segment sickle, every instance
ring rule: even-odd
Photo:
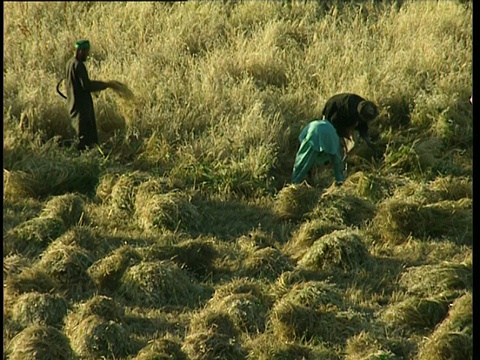
[[[65,99],[67,99],[67,97],[61,92],[59,88],[60,86],[60,85],[64,79],[61,79],[57,84],[56,89],[58,94],[64,98]]]

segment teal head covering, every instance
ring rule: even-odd
[[[75,48],[78,50],[89,49],[90,47],[90,45],[89,40],[88,40],[82,39],[84,40],[78,40],[75,45]]]

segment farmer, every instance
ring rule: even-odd
[[[325,165],[332,164],[336,185],[341,186],[344,180],[343,169],[344,171],[343,154],[344,141],[339,137],[339,132],[343,133],[346,138],[350,137],[358,123],[351,124],[349,128],[342,128],[336,129],[331,122],[325,119],[319,120],[315,120],[309,123],[304,127],[299,136],[300,147],[296,155],[293,171],[292,179],[292,183],[301,183],[309,173],[314,164]]]
[[[372,102],[366,100],[358,95],[351,93],[343,93],[335,95],[329,99],[326,103],[322,113],[324,117],[328,119],[337,129],[339,131],[339,136],[346,138],[345,134],[341,132],[348,128],[349,128],[351,124],[358,123],[355,129],[363,140],[375,151],[375,146],[370,137],[368,130],[368,123],[377,117],[379,113],[378,107]]]
[[[67,101],[67,105],[72,122],[73,127],[79,140],[78,149],[83,150],[95,144],[98,144],[98,136],[92,97],[91,92],[100,91],[112,87],[110,83],[106,82],[90,80],[84,63],[89,55],[90,44],[88,40],[78,40],[75,45],[75,56],[68,61],[66,67]]]

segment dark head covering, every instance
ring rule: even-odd
[[[75,45],[75,48],[78,50],[89,49],[90,47],[90,45],[89,40],[88,40],[82,39],[84,40],[78,40]]]
[[[359,114],[363,120],[368,121],[370,121],[377,117],[379,113],[379,111],[377,107],[373,102],[365,100],[360,102],[357,109]]]

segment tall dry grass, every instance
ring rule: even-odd
[[[326,1],[156,2],[7,2],[4,6],[4,258],[5,297],[11,305],[32,297],[61,296],[72,310],[64,321],[81,316],[85,331],[79,336],[56,315],[55,329],[27,327],[21,313],[10,307],[5,318],[4,343],[10,358],[31,356],[37,345],[52,341],[66,354],[119,358],[157,356],[280,359],[303,358],[347,359],[426,358],[431,351],[443,358],[458,344],[472,343],[469,306],[445,309],[444,302],[469,300],[471,266],[461,265],[472,256],[473,140],[472,95],[472,1]],[[319,117],[326,99],[339,92],[355,92],[379,104],[380,116],[371,126],[380,150],[376,158],[360,145],[351,154],[344,188],[327,187],[333,180],[328,170],[316,170],[311,186],[296,190],[289,185],[300,129],[309,121]],[[88,38],[93,46],[87,66],[91,79],[115,80],[127,85],[133,98],[109,90],[93,95],[101,145],[81,154],[64,144],[73,134],[65,102],[55,91],[77,39]],[[86,301],[100,294],[129,309],[119,320],[78,314],[79,298]],[[457,284],[448,294],[413,292],[405,283],[415,268],[415,289],[433,289],[439,281],[421,275],[421,269],[441,269],[445,261],[462,272],[449,271],[449,284]],[[299,289],[328,281],[337,295],[334,306],[310,304]],[[76,287],[64,278],[86,251],[89,262],[80,261],[81,273],[90,280]],[[82,202],[79,209],[57,202],[67,195]],[[453,328],[451,324],[454,308],[462,309],[462,325]],[[48,264],[53,253],[61,257],[63,270]],[[93,341],[98,331],[113,335],[100,343]],[[338,234],[356,234],[352,243],[342,241]],[[54,230],[45,220],[61,222]],[[318,256],[340,252],[341,258]],[[125,345],[113,352],[115,342]],[[430,311],[439,303],[440,313]],[[244,284],[255,279],[255,287]]]

